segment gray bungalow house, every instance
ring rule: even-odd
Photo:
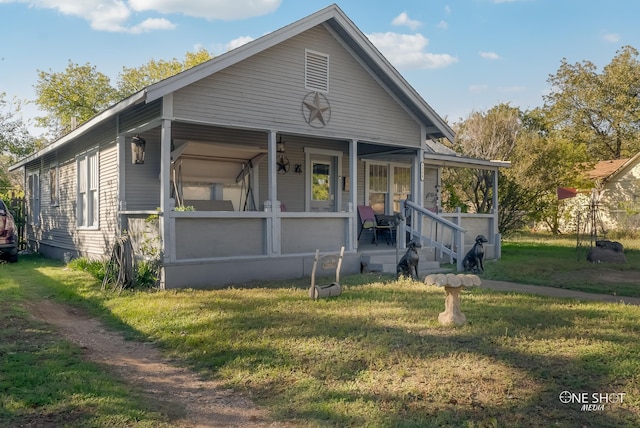
[[[362,255],[367,251],[396,252],[381,239],[372,245],[372,234],[383,232],[364,226],[357,207],[366,205],[378,214],[404,213],[407,220],[399,223],[400,236],[419,240],[434,258],[460,261],[478,233],[488,236],[487,258],[501,256],[497,216],[440,212],[440,168],[447,166],[494,170],[497,195],[497,169],[508,164],[460,157],[436,142],[441,139],[453,140],[455,134],[337,6],[333,5],[200,65],[148,87],[100,113],[51,145],[11,166],[13,170],[23,168],[28,203],[29,223],[27,233],[28,245],[46,256],[66,260],[76,257],[108,258],[118,237],[127,230],[140,256],[151,243],[159,248],[164,288],[209,288],[255,280],[303,277],[310,273],[315,251],[336,252],[345,246],[344,273],[360,271]],[[157,214],[155,224],[146,220]],[[401,249],[407,240],[399,239]]]

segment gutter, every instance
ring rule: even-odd
[[[146,100],[146,89],[138,92],[96,115],[80,126],[39,151],[21,160],[8,168],[10,172],[16,170],[37,159],[51,152],[56,150],[65,145],[89,131],[95,126],[121,112],[131,106],[137,104]]]

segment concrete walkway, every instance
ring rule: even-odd
[[[512,292],[534,294],[562,298],[568,298],[581,300],[598,301],[614,303],[619,303],[633,305],[640,305],[640,297],[630,297],[609,295],[590,293],[573,290],[542,286],[521,284],[512,282],[481,279],[482,283],[481,287],[487,288],[500,291],[508,291]]]

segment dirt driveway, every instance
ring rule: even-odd
[[[31,303],[28,308],[36,319],[55,326],[65,338],[81,347],[84,351],[85,358],[105,366],[138,391],[170,418],[175,427],[257,427],[294,426],[270,423],[267,413],[259,408],[246,397],[222,387],[219,383],[201,380],[193,373],[172,363],[163,357],[152,344],[125,340],[120,334],[106,330],[101,322],[86,315],[74,308],[47,300]]]

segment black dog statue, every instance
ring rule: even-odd
[[[475,271],[479,273],[483,273],[484,271],[483,261],[484,253],[483,243],[488,242],[487,238],[483,235],[478,235],[475,240],[474,246],[468,251],[463,260],[463,266],[465,271]]]
[[[417,248],[421,247],[421,245],[411,240],[407,245],[407,250],[403,257],[400,260],[397,266],[397,277],[404,276],[410,277],[413,279],[418,279],[418,269],[419,255],[416,249]]]

